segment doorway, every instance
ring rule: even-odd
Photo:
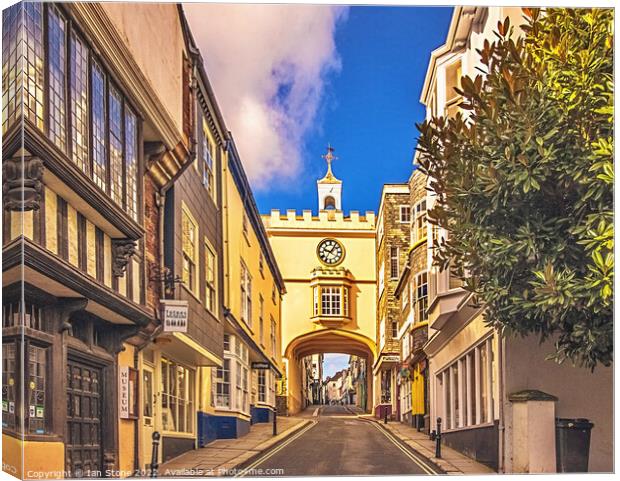
[[[88,365],[76,360],[68,359],[67,366],[67,426],[66,449],[66,468],[68,477],[102,477],[103,471],[102,467],[101,404],[102,395],[101,374],[101,369]]]

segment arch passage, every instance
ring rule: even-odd
[[[372,394],[373,385],[371,371],[371,367],[374,362],[376,350],[375,343],[367,337],[357,333],[340,329],[323,329],[301,335],[292,340],[286,348],[285,355],[287,362],[288,406],[289,413],[294,414],[305,408],[304,396],[302,386],[302,375],[301,362],[304,357],[321,353],[340,353],[353,355],[365,359],[367,368],[366,377],[366,392],[369,400],[373,399]]]

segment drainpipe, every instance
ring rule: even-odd
[[[498,378],[499,412],[499,423],[498,427],[499,435],[499,448],[498,471],[499,473],[503,473],[505,469],[505,425],[504,421],[505,375],[505,339],[500,330],[497,330],[498,338],[498,366],[499,374]]]

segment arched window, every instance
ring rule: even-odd
[[[334,197],[330,196],[326,196],[324,200],[324,209],[327,210],[331,210],[336,209],[336,203]]]

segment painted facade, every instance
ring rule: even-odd
[[[262,217],[268,236],[283,277],[287,292],[282,304],[282,347],[287,366],[286,381],[288,391],[288,411],[292,414],[299,412],[307,403],[302,381],[302,358],[319,353],[339,352],[356,355],[368,360],[368,366],[374,363],[376,352],[375,342],[376,282],[374,250],[375,234],[375,214],[369,211],[363,216],[353,210],[346,216],[340,208],[342,183],[332,172],[333,149],[329,148],[324,158],[328,161],[327,174],[317,182],[319,204],[318,215],[313,215],[311,210],[304,210],[300,215],[293,210],[282,213],[276,210]],[[373,388],[370,382],[366,393],[372,397]]]

